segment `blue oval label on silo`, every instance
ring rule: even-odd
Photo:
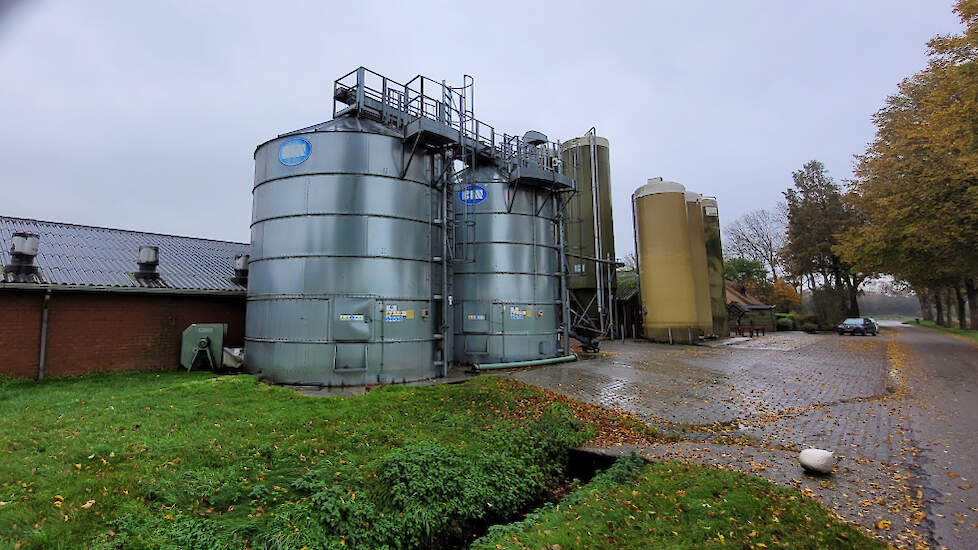
[[[311,146],[309,142],[302,138],[291,138],[281,143],[278,153],[279,160],[283,165],[292,166],[298,165],[305,161],[310,156],[311,150]]]
[[[488,193],[486,189],[477,185],[470,185],[459,191],[459,200],[465,204],[474,205],[483,202],[487,197]]]

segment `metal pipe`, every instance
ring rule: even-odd
[[[45,293],[43,303],[40,335],[39,356],[39,362],[37,374],[37,380],[40,381],[44,379],[45,373],[46,349],[46,339],[48,324],[49,305],[51,294],[50,290]]]
[[[589,130],[589,140],[592,202],[594,245],[594,257],[603,258],[601,247],[601,233],[597,174],[597,153],[596,128]],[[604,289],[604,270],[602,264],[595,262],[594,269],[597,286],[599,326],[602,335],[607,331]]]
[[[563,328],[563,346],[565,355],[570,354],[570,346],[569,339],[571,321],[570,316],[569,295],[566,280],[566,246],[565,235],[564,216],[566,209],[566,202],[559,199],[560,209],[557,213],[558,221],[558,232],[560,256],[560,274]]]
[[[575,361],[577,360],[577,356],[573,354],[552,358],[511,362],[507,363],[475,364],[472,366],[477,370],[488,370],[540,366]]]
[[[453,353],[453,342],[452,313],[450,307],[450,299],[452,290],[450,286],[449,269],[449,252],[448,247],[449,229],[455,222],[448,222],[450,194],[454,191],[450,185],[445,168],[447,161],[445,153],[440,156],[442,166],[439,166],[442,191],[442,203],[441,207],[442,229],[442,330],[443,337],[442,348],[442,376],[447,377],[450,363]]]
[[[641,317],[641,321],[644,328],[645,316],[645,309],[641,289],[639,246],[638,239],[636,209],[636,201],[633,193],[632,200],[633,244],[634,248],[635,264],[635,277],[639,311]],[[635,337],[635,329],[633,323],[633,340]],[[645,336],[648,337],[647,333]]]
[[[357,91],[356,95],[357,107],[357,114],[359,117],[363,110],[365,75],[365,71],[363,67],[357,68]]]

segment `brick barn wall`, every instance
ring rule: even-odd
[[[0,297],[0,374],[18,377],[35,377],[37,372],[39,349],[43,293],[34,293],[1,292]]]
[[[228,331],[225,346],[243,346],[245,299],[243,295],[230,297],[212,296],[79,292],[56,292],[52,293],[49,305],[45,376],[77,375],[92,372],[132,370],[161,370],[178,368],[181,333],[191,323],[228,323]],[[0,374],[35,377],[38,363],[40,322],[43,294],[38,292],[2,291],[0,297],[0,343],[4,357],[0,362]],[[24,342],[7,349],[15,340]]]

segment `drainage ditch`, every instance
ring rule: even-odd
[[[596,475],[606,470],[614,464],[618,457],[601,454],[578,448],[573,448],[568,450],[568,459],[562,478],[539,498],[529,503],[523,508],[503,517],[488,521],[475,523],[466,527],[466,537],[443,541],[432,547],[436,550],[463,550],[468,548],[473,542],[486,534],[490,528],[496,525],[504,525],[520,521],[547,503],[559,503],[565,496],[589,483]]]

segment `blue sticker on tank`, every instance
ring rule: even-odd
[[[295,166],[300,164],[310,157],[311,150],[311,146],[309,142],[302,138],[292,138],[285,141],[280,145],[278,153],[279,160],[283,165],[290,166]]]
[[[477,185],[470,185],[459,191],[459,200],[466,204],[473,205],[483,202],[487,198],[488,194],[486,189]]]

